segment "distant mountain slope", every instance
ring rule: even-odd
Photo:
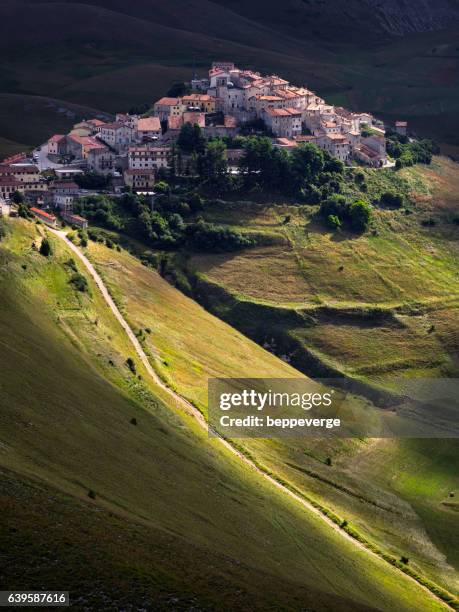
[[[382,28],[392,34],[401,35],[412,32],[422,32],[441,29],[450,26],[452,22],[459,20],[459,2],[454,0],[364,0],[368,5],[376,11],[375,14]]]
[[[128,3],[117,0],[86,0],[82,2],[43,0],[4,0],[0,5],[0,94],[50,97],[113,113],[149,103],[164,94],[174,81],[190,79],[194,67],[203,75],[213,60],[223,58],[262,72],[276,72],[295,82],[314,89],[334,103],[372,112],[390,120],[406,118],[415,129],[453,145],[459,142],[459,119],[456,112],[459,102],[458,0],[441,0],[436,4],[429,0],[418,3],[377,0],[320,1],[286,0],[280,4],[271,0],[138,0]],[[18,108],[7,119],[5,133],[0,122],[0,147],[3,152],[14,150],[23,144],[31,146],[38,144],[37,134],[43,132],[32,127],[23,138],[30,119],[22,120],[22,100],[18,97]],[[0,99],[0,116],[10,113],[8,99]],[[437,30],[446,25],[450,30]]]

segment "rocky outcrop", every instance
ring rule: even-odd
[[[422,32],[436,30],[451,26],[455,22],[459,22],[459,0],[365,0],[368,6],[373,9],[381,27],[390,34],[399,36],[415,32]]]

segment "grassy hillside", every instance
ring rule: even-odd
[[[284,440],[245,440],[240,442],[259,462],[326,506],[338,512],[385,549],[398,556],[408,554],[411,564],[454,590],[458,588],[455,517],[454,509],[444,505],[450,491],[457,490],[458,455],[456,443],[445,445],[444,441],[433,441],[428,451],[424,442],[414,443],[405,457],[404,473],[413,475],[410,479],[413,487],[405,486],[405,480],[397,478],[402,462],[398,459],[406,443],[387,445],[382,466],[376,470],[372,451],[380,448],[375,441],[290,439]],[[120,252],[91,241],[87,250],[120,307],[137,333],[161,376],[205,412],[207,408],[206,386],[209,376],[288,377],[298,375],[287,363],[266,358],[266,353],[241,337],[237,332],[212,316],[193,301],[173,288],[153,270],[125,251]],[[281,289],[298,291],[297,283],[288,277],[279,260],[266,259],[266,253],[255,254],[249,250],[234,266],[247,280],[246,287],[260,292],[267,288],[281,296]],[[288,310],[284,307],[285,317],[271,318],[265,306],[231,311],[232,300],[225,294],[215,292],[214,309],[221,315],[238,313],[247,324],[259,325],[268,338],[274,325],[288,325]],[[258,230],[273,231],[267,211],[265,216],[258,217]],[[195,295],[204,301],[213,290],[203,282]],[[427,482],[438,480],[435,489],[415,488],[413,483],[422,482],[424,473]],[[258,275],[249,282],[243,263],[254,261],[250,271]],[[373,343],[368,345],[380,357],[383,347],[376,344],[373,333]],[[284,282],[272,278],[282,269]],[[416,468],[422,455],[423,459],[421,474]],[[347,358],[348,348],[342,345],[342,354]],[[350,401],[362,404],[361,399],[354,397]],[[361,326],[370,334],[372,326]],[[327,465],[327,458],[332,458],[332,466]],[[183,277],[180,286],[187,287]],[[219,221],[224,212],[219,208]],[[353,326],[358,329],[358,317]],[[371,359],[367,347],[366,359]]]
[[[344,232],[332,233],[314,218],[315,207],[237,203],[207,209],[208,219],[229,223],[246,231],[278,232],[278,244],[230,254],[193,255],[187,265],[196,280],[208,285],[207,299],[209,307],[222,308],[221,316],[262,342],[278,335],[279,328],[274,318],[269,325],[267,319],[280,311],[284,317],[280,349],[290,355],[297,367],[304,356],[297,350],[299,346],[331,368],[355,377],[379,383],[397,376],[439,376],[457,373],[457,315],[459,303],[459,289],[457,271],[459,229],[453,218],[457,213],[455,194],[459,185],[458,165],[439,157],[431,167],[419,166],[396,173],[367,170],[365,197],[371,201],[384,190],[396,189],[409,195],[407,207],[395,211],[376,207],[372,231],[360,236]],[[264,307],[264,328],[258,325],[255,312]],[[236,301],[218,299],[221,290],[233,296]],[[425,227],[423,222],[434,218],[435,226]],[[246,310],[254,313],[251,319],[243,316]],[[289,224],[282,223],[288,213],[291,218]],[[301,312],[304,319],[292,315]]]
[[[130,5],[102,0],[83,3],[11,0],[0,7],[0,94],[49,97],[104,111],[126,110],[138,104],[150,103],[164,93],[173,81],[191,78],[193,63],[203,75],[212,60],[222,56],[263,72],[276,71],[298,83],[305,83],[337,103],[383,115],[390,119],[407,118],[416,130],[434,136],[451,146],[458,145],[456,109],[459,95],[458,76],[457,26],[451,23],[451,29],[410,35],[393,40],[383,28],[374,10],[360,2],[347,3],[344,10],[341,4],[292,1],[280,9],[277,3],[232,3],[198,0],[185,4],[178,2],[137,2]],[[31,129],[25,141],[18,133],[29,123],[20,120],[22,99],[13,113],[0,97],[0,114],[7,113],[12,118],[9,136],[0,123],[0,137],[30,145],[38,144],[44,130],[38,133]]]
[[[211,606],[221,606],[221,593],[232,609],[259,601],[263,609],[268,595],[275,608],[297,609],[312,606],[319,610],[394,609],[444,609],[417,586],[387,564],[368,555],[258,476],[199,429],[194,420],[167,403],[168,396],[151,382],[137,363],[138,378],[123,364],[132,349],[90,280],[90,294],[80,294],[68,283],[72,273],[67,249],[53,239],[55,254],[49,261],[31,248],[32,241],[39,243],[43,230],[35,224],[15,220],[10,233],[1,243],[1,381],[2,425],[0,463],[7,471],[2,474],[2,502],[7,520],[2,525],[4,539],[17,547],[3,575],[8,583],[23,587],[46,581],[57,558],[59,570],[51,580],[53,584],[72,567],[70,590],[76,594],[84,593],[97,571],[100,578],[88,595],[91,606],[113,600],[117,606],[126,600],[126,590],[131,590],[130,575],[140,582],[137,598],[167,594]],[[56,537],[36,559],[35,553],[48,526]],[[263,594],[249,585],[263,585],[265,574],[273,587],[283,581],[276,595],[269,587]],[[186,568],[191,554],[194,563],[191,574],[170,561],[178,554]],[[36,563],[22,568],[23,552]],[[42,505],[50,510],[51,527]],[[95,491],[95,499],[88,500],[88,490]],[[114,586],[114,577],[122,575],[123,579]],[[126,537],[130,543],[127,547],[120,546]],[[244,568],[244,578],[240,578],[239,567]],[[228,583],[227,564],[232,566]]]

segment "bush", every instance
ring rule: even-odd
[[[370,223],[371,219],[371,209],[369,205],[365,200],[359,200],[350,205],[349,210],[349,218],[351,226],[355,231],[361,232],[365,231],[368,227]]]
[[[405,556],[401,556],[400,561],[402,563],[406,565],[409,563],[409,558]]]
[[[221,251],[231,251],[255,245],[255,241],[239,232],[226,227],[208,223],[201,219],[187,228],[187,233],[192,246],[199,249],[216,252]]]
[[[399,208],[403,205],[404,201],[403,196],[399,194],[391,192],[385,192],[381,194],[379,202],[381,206],[384,206],[394,208]]]
[[[40,246],[39,253],[45,257],[49,257],[53,254],[53,250],[51,242],[46,238],[44,238]]]
[[[87,280],[83,275],[77,272],[72,275],[72,276],[69,281],[70,284],[77,290],[84,293],[84,292],[88,292],[89,288]]]
[[[136,366],[134,360],[130,357],[129,356],[126,360],[126,365],[133,374],[136,374]]]

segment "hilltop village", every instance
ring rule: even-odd
[[[259,73],[238,68],[232,62],[213,62],[207,78],[192,78],[190,92],[176,97],[163,97],[155,102],[149,112],[143,115],[118,113],[111,122],[95,117],[78,122],[68,134],[56,134],[34,152],[32,160],[25,155],[18,155],[0,162],[0,201],[5,211],[14,193],[20,192],[46,222],[56,222],[56,217],[48,212],[43,215],[43,209],[56,209],[69,223],[86,226],[85,220],[73,214],[73,201],[85,193],[78,185],[78,177],[88,172],[110,177],[110,191],[115,194],[127,189],[143,193],[152,193],[158,174],[167,172],[173,162],[175,144],[185,125],[199,126],[200,132],[206,140],[220,138],[237,143],[238,134],[262,133],[270,138],[274,147],[291,150],[305,143],[313,143],[345,164],[359,163],[375,167],[391,165],[386,154],[385,126],[368,113],[359,113],[329,104],[309,89],[295,86],[277,75],[263,76]],[[233,146],[226,149],[228,167],[238,173],[238,161],[243,154],[243,149]],[[406,135],[406,122],[397,122],[395,131]]]

